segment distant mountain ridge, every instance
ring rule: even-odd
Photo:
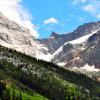
[[[53,62],[58,64],[62,66],[69,67],[76,67],[85,69],[86,65],[87,65],[88,68],[91,68],[87,70],[89,70],[94,71],[92,70],[97,71],[99,70],[95,70],[95,66],[96,68],[100,68],[100,62],[99,64],[100,60],[100,55],[97,59],[97,55],[99,55],[99,51],[96,52],[96,49],[94,52],[98,53],[96,55],[92,54],[92,50],[93,46],[96,47],[98,47],[98,50],[100,50],[99,46],[100,42],[99,44],[100,38],[99,38],[100,36],[100,21],[96,22],[87,23],[78,27],[77,29],[72,32],[67,34],[59,35],[59,37],[55,38],[48,38],[41,41],[46,44],[49,49],[52,53],[52,60]],[[95,62],[93,62],[94,60],[92,59],[95,59]],[[88,51],[91,50],[91,52]],[[94,65],[94,68],[93,67]]]
[[[93,71],[97,71],[99,70],[94,70],[95,68],[100,69],[100,53],[99,55],[100,47],[100,21],[96,22],[87,23],[78,27],[77,29],[72,32],[65,34],[63,34],[61,35],[55,32],[52,32],[50,37],[45,39],[37,39],[35,38],[31,35],[29,30],[8,19],[2,14],[0,14],[0,45],[10,48],[11,48],[26,54],[38,58],[36,59],[41,59],[55,63],[61,66],[63,66],[73,68],[77,68],[86,69],[90,67],[89,71],[90,70]]]

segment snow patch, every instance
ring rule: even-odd
[[[62,46],[57,50],[56,51],[52,56],[53,57],[58,54],[62,51],[63,51],[63,46]]]
[[[80,69],[84,69],[88,71],[100,71],[99,69],[95,68],[94,64],[93,66],[89,66],[87,63],[85,66]]]
[[[69,43],[74,44],[80,44],[86,41],[92,34],[88,34],[90,35],[83,36],[75,40],[69,42]]]
[[[87,41],[89,37],[96,33],[98,30],[94,31],[91,33],[87,35],[83,36],[79,38],[65,43],[66,44],[70,43],[71,44],[79,44],[83,43]]]
[[[82,47],[81,50],[83,51],[87,48]]]
[[[77,57],[69,61],[72,62],[76,60],[80,59],[80,57]]]
[[[46,55],[42,53],[40,54],[38,51],[36,54],[36,58],[39,59],[41,59],[47,61],[51,61],[51,54],[47,53],[49,54]]]
[[[56,37],[48,37],[54,39]]]
[[[63,66],[67,63],[64,62],[62,62],[57,64],[60,66]]]

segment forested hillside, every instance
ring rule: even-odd
[[[47,62],[33,58],[24,54],[22,54],[16,51],[0,46],[0,96],[1,100],[47,100],[47,98],[51,100],[99,100],[100,98],[100,83],[94,80],[83,74],[79,74],[72,71],[69,71],[62,68],[52,63]]]

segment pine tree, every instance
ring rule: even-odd
[[[19,99],[20,100],[22,100],[22,95],[20,90]]]

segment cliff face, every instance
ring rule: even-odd
[[[28,55],[30,55],[38,58],[43,59],[44,56],[47,55],[48,55],[48,48],[47,48],[43,45],[35,38],[32,36],[29,30],[23,27],[12,21],[11,21],[1,14],[0,15],[0,44],[3,46],[14,49],[21,52],[26,53]]]

